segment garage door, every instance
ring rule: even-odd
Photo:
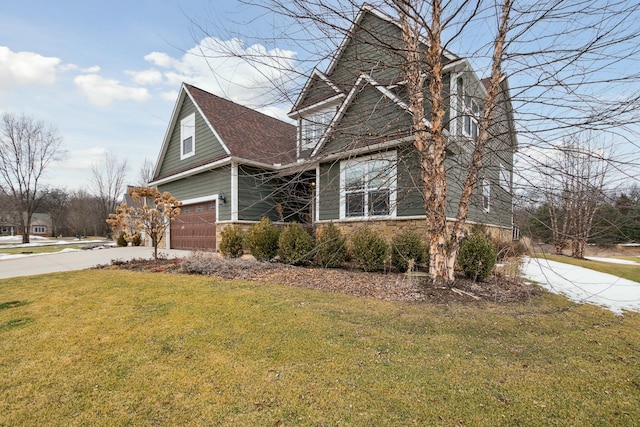
[[[210,251],[215,251],[216,245],[216,206],[215,201],[182,206],[180,215],[171,223],[170,232],[171,249],[201,250]]]

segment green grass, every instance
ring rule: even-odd
[[[550,293],[520,305],[442,305],[393,303],[290,287],[189,276],[129,272],[111,270],[53,274],[0,281],[0,368],[0,425],[144,425],[320,426],[325,425],[456,426],[635,425],[640,417],[640,315],[632,313],[619,317],[591,305],[576,305]]]
[[[630,280],[640,282],[640,266],[636,265],[618,264],[608,262],[596,261],[584,259],[576,259],[571,257],[551,254],[536,254],[535,257],[544,258],[550,260],[578,266],[601,272],[610,274]],[[638,261],[638,258],[633,259],[635,257],[615,257],[618,259],[631,259]]]

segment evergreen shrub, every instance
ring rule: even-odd
[[[350,251],[352,258],[361,269],[367,272],[377,271],[383,269],[385,260],[387,256],[388,246],[384,239],[379,232],[367,227],[362,227],[353,233],[350,238]]]
[[[406,272],[409,267],[410,260],[413,260],[413,265],[421,264],[425,259],[425,247],[422,242],[419,234],[413,230],[406,230],[394,236],[391,243],[391,264],[401,272]]]
[[[484,233],[480,232],[474,232],[462,241],[458,258],[458,264],[467,277],[475,281],[482,281],[489,277],[492,271],[496,261],[496,248],[491,238]]]
[[[242,230],[239,226],[234,224],[235,225],[226,226],[221,233],[221,240],[219,246],[220,253],[226,258],[238,258],[243,255],[244,234]]]
[[[142,239],[140,234],[138,233],[134,233],[130,238],[131,244],[134,246],[140,246],[142,242]]]
[[[128,243],[126,239],[126,233],[125,231],[121,231],[119,234],[116,242],[118,246],[128,246]]]
[[[245,242],[248,248],[256,259],[262,261],[266,261],[272,259],[277,254],[278,248],[278,241],[280,234],[280,229],[267,218],[263,217],[260,222],[253,225],[245,237]]]
[[[338,268],[345,262],[347,251],[346,239],[342,234],[341,230],[333,223],[329,223],[322,226],[318,232],[316,243],[316,261],[322,268]]]
[[[278,242],[278,253],[282,262],[294,265],[303,265],[310,261],[313,256],[314,243],[311,235],[305,230],[301,224],[297,223],[290,223],[281,233]]]

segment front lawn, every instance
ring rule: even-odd
[[[620,318],[595,306],[573,304],[561,297],[547,294],[520,304],[444,304],[388,302],[308,289],[194,276],[106,270],[86,271],[0,280],[0,425],[396,425],[634,425],[640,417],[640,315],[631,312]]]

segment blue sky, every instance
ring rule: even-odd
[[[108,150],[129,161],[129,183],[137,183],[139,170],[145,158],[155,163],[180,86],[183,81],[285,120],[291,102],[273,105],[272,94],[267,93],[272,81],[292,76],[265,68],[258,69],[214,52],[222,47],[240,54],[258,52],[284,68],[308,74],[315,61],[302,62],[311,52],[295,43],[295,39],[305,40],[309,28],[278,25],[277,18],[254,7],[243,6],[238,0],[113,0],[108,2],[92,0],[22,0],[3,2],[0,17],[0,114],[7,112],[29,115],[58,127],[69,155],[66,160],[50,168],[45,179],[46,184],[71,190],[90,189],[91,166],[101,161]],[[473,24],[468,38],[452,47],[455,53],[470,57],[474,66],[483,66],[474,47],[485,44],[480,38],[490,32],[485,28],[491,21],[481,20]],[[622,153],[627,166],[637,166],[637,136],[640,132],[635,129],[630,136],[613,138],[618,154]],[[592,93],[615,100],[625,93],[640,91],[637,78],[622,85],[614,85],[614,93]],[[528,76],[526,68],[519,73],[509,71],[512,95],[519,85],[538,78],[537,74]],[[331,52],[342,36],[335,39],[316,38],[312,50]],[[620,71],[637,70],[639,58],[632,54],[629,60],[616,65]],[[521,154],[527,154],[526,137],[520,133]],[[545,144],[555,144],[560,136],[554,134]],[[211,37],[207,37],[193,22],[204,26]],[[638,27],[638,21],[630,20],[632,34]],[[272,36],[274,40],[264,47],[260,43]],[[287,37],[277,37],[278,28],[285,31]],[[472,40],[465,52],[465,40]],[[233,34],[241,34],[243,38],[233,38]],[[298,79],[300,87],[305,81]]]
[[[244,21],[257,12],[232,1],[184,0],[113,0],[108,2],[89,0],[23,0],[3,2],[0,18],[0,113],[25,114],[55,125],[63,138],[68,155],[66,160],[50,168],[44,182],[49,185],[73,190],[88,189],[91,166],[102,159],[107,150],[129,160],[129,182],[137,182],[139,169],[145,158],[155,162],[159,151],[181,82],[185,81],[249,106],[257,107],[266,104],[261,98],[259,79],[265,79],[249,67],[228,60],[217,63],[215,59],[203,60],[197,53],[220,42],[241,51],[255,46],[230,41],[221,35],[218,40],[207,39],[193,24],[194,20],[211,28],[225,27],[233,31],[234,21]],[[264,111],[283,118],[286,106]],[[294,58],[294,51],[277,52],[280,57]],[[252,84],[239,86],[234,82],[248,82]]]

